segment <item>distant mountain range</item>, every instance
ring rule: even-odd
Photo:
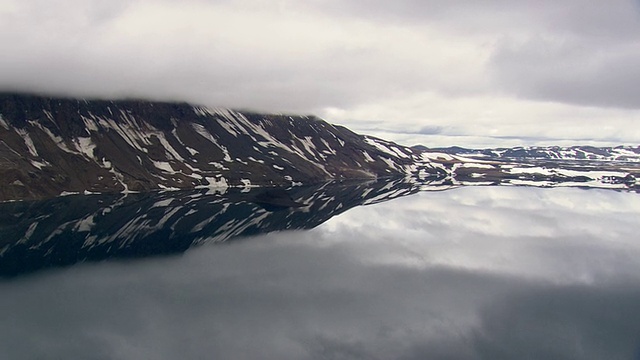
[[[459,147],[437,148],[429,148],[422,146],[414,146],[413,150],[422,151],[424,156],[437,159],[442,164],[450,164],[447,168],[451,173],[452,183],[460,185],[492,185],[497,184],[551,187],[556,186],[572,186],[640,190],[637,180],[640,176],[640,147],[623,146],[611,147],[578,146],[564,147],[555,146],[543,147],[525,147],[482,149],[470,149]]]
[[[470,149],[459,147],[437,148],[430,148],[423,146],[415,146],[414,149],[422,151],[433,151],[481,159],[506,160],[580,160],[640,163],[640,146],[635,147],[629,146],[604,147],[582,146],[558,147],[560,146],[498,148],[490,149]]]
[[[300,116],[261,114],[175,103],[129,100],[116,101],[57,98],[19,94],[0,94],[0,201],[42,199],[71,194],[122,193],[221,187],[285,186],[316,184],[331,180],[401,178],[417,183],[436,183],[458,185],[478,185],[501,184],[549,186],[581,186],[637,188],[636,178],[640,176],[640,147],[569,147],[523,148],[479,150],[459,148],[432,149],[422,146],[408,147],[370,136],[357,134],[344,127],[330,124],[313,116]]]

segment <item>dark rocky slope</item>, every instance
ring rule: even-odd
[[[593,147],[569,147],[523,148],[476,150],[460,148],[432,149],[420,146],[409,148],[384,140],[355,133],[312,116],[269,115],[208,108],[186,104],[143,101],[116,101],[67,99],[0,93],[0,201],[45,199],[71,193],[119,193],[142,192],[165,189],[178,189],[305,185],[341,179],[408,178],[417,183],[439,181],[443,184],[464,185],[506,184],[511,185],[608,187],[637,189],[640,176],[640,148],[628,147],[597,148]]]
[[[193,106],[185,103],[170,103],[143,101],[113,101],[65,99],[3,93],[0,97],[0,200],[37,199],[52,197],[67,193],[91,193],[140,192],[165,188],[182,189],[216,186],[266,186],[316,183],[332,179],[418,176],[423,177],[442,177],[446,172],[427,161],[422,161],[418,151],[379,139],[359,135],[343,127],[332,125],[318,118],[305,116],[267,115]]]

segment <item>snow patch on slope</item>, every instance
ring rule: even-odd
[[[224,161],[228,162],[232,162],[232,159],[227,148],[224,146],[220,145],[213,135],[202,125],[196,123],[192,123],[192,128],[201,136],[210,142],[223,151],[224,157]]]
[[[1,126],[7,130],[9,130],[9,126],[5,119],[2,116],[2,114],[0,114],[0,126]]]
[[[24,129],[17,128],[16,131],[23,139],[27,148],[29,152],[33,157],[37,157],[39,156],[37,151],[35,147],[35,145],[28,132]]]
[[[97,161],[95,157],[94,152],[96,145],[90,137],[81,137],[73,139],[73,143],[76,149],[83,154],[89,159]]]

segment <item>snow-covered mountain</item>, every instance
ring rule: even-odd
[[[506,148],[484,149],[468,149],[459,147],[441,148],[431,150],[473,158],[515,160],[574,160],[640,163],[640,146],[635,147],[631,146],[602,147],[586,146],[572,146],[568,147],[552,146],[546,147],[520,147]],[[428,150],[428,148],[422,147],[421,150]]]
[[[24,95],[0,94],[0,200],[47,198],[70,193],[95,193],[134,192],[161,189],[186,189],[202,187],[251,186],[281,186],[316,183],[333,179],[355,179],[414,176],[425,178],[442,177],[446,175],[441,168],[421,159],[419,151],[390,142],[357,134],[343,127],[333,125],[312,116],[269,115],[210,108],[186,104],[143,101],[114,101],[66,99]]]
[[[422,151],[422,156],[435,163],[440,164],[449,175],[449,182],[455,185],[520,185],[550,187],[559,186],[572,186],[640,190],[638,179],[640,179],[640,148],[624,147],[601,148],[576,146],[568,148],[556,147],[534,148],[519,147],[507,149],[494,149],[476,150],[457,147],[433,149],[415,145],[414,150]]]
[[[374,137],[357,134],[344,127],[333,125],[315,117],[261,114],[167,102],[84,100],[0,93],[0,201],[45,199],[67,194],[126,193],[171,189],[290,186],[316,184],[331,180],[352,179],[406,178],[417,184],[470,185],[510,184],[516,185],[638,188],[636,179],[640,177],[640,147],[568,147],[524,148],[473,150],[461,148],[431,149],[424,147],[407,147]]]

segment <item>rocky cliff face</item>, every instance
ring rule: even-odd
[[[169,103],[142,101],[110,101],[66,99],[10,94],[2,94],[0,98],[0,200],[33,199],[47,198],[69,193],[94,193],[139,192],[165,188],[180,189],[219,186],[284,185],[316,183],[331,179],[397,177],[412,176],[424,178],[444,177],[445,170],[422,158],[419,151],[375,138],[359,135],[343,127],[333,125],[312,116],[267,115],[193,106],[185,103]]]

